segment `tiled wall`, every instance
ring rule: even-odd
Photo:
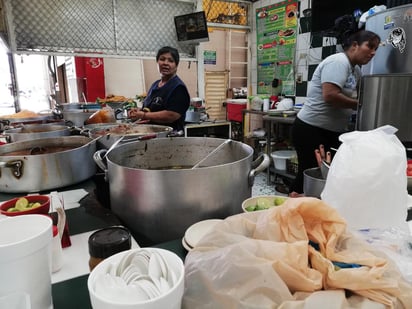
[[[303,0],[299,2],[300,7],[299,28],[299,33],[297,38],[295,62],[295,81],[299,75],[301,77],[300,81],[296,83],[295,92],[295,103],[304,103],[306,96],[308,82],[311,78],[316,67],[324,58],[339,51],[340,46],[336,44],[336,39],[331,37],[324,37],[311,33],[311,17],[304,17],[303,12],[306,9],[310,7],[310,0]],[[252,88],[252,93],[256,95],[257,83],[257,61],[256,57],[257,53],[256,46],[257,46],[256,29],[256,15],[255,13],[257,8],[264,7],[275,3],[282,2],[282,0],[278,1],[272,0],[261,0],[254,3],[252,15],[253,21],[252,20],[251,43],[251,48],[252,62],[251,66],[252,72],[251,84]]]

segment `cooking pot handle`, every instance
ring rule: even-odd
[[[248,179],[249,185],[249,186],[253,186],[254,182],[255,176],[262,172],[268,168],[269,168],[270,163],[270,159],[268,155],[264,153],[261,153],[256,160],[252,162],[252,167],[254,168],[250,171]],[[260,161],[260,165],[259,163]]]
[[[10,143],[11,141],[11,136],[7,134],[0,134],[0,139],[3,138],[5,139],[7,143]]]
[[[107,170],[107,165],[104,161],[105,156],[107,152],[107,149],[103,149],[96,151],[93,156],[93,158],[98,167],[102,169],[102,170],[106,172]]]

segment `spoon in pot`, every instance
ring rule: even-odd
[[[112,144],[106,152],[103,157],[103,159],[105,159],[109,152],[115,148],[125,137],[125,135],[122,136]]]
[[[232,140],[231,139],[227,139],[212,151],[205,157],[196,163],[192,168],[193,169],[198,168],[200,165],[201,164],[212,155],[216,153],[218,151],[224,146],[227,144],[231,143]]]

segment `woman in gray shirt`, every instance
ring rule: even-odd
[[[292,140],[297,153],[299,165],[297,176],[290,189],[290,196],[296,196],[303,193],[303,171],[309,168],[316,167],[315,149],[319,149],[319,145],[324,145],[325,152],[332,147],[339,148],[339,135],[347,131],[350,118],[353,111],[357,109],[358,102],[357,95],[357,88],[361,73],[360,66],[367,63],[373,58],[380,43],[380,37],[371,31],[361,30],[354,33],[348,33],[341,39],[344,52],[337,53],[326,58],[318,65],[309,84],[307,97],[303,107],[298,114],[292,128]]]

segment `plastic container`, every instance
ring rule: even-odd
[[[163,257],[167,265],[167,269],[171,269],[176,276],[174,285],[166,292],[149,300],[145,300],[137,302],[130,302],[125,296],[121,302],[112,300],[106,295],[102,295],[96,292],[96,284],[101,276],[108,273],[109,268],[119,263],[125,255],[142,250],[141,248],[121,252],[110,257],[100,263],[89,275],[87,283],[91,304],[94,309],[157,309],[161,308],[176,309],[181,309],[182,299],[184,291],[184,265],[182,259],[177,255],[171,251],[159,248],[153,248],[147,247],[145,250],[156,252]]]
[[[52,271],[53,273],[58,271],[62,268],[63,262],[62,246],[57,226],[53,224],[53,230],[52,251]]]
[[[31,309],[42,309],[53,308],[51,288],[51,272],[52,220],[49,216],[33,214],[13,217],[8,217],[0,220],[0,295],[6,295],[17,292],[26,293],[30,295]]]
[[[268,111],[270,107],[270,102],[268,98],[265,98],[263,101],[263,111]]]
[[[273,160],[275,169],[280,170],[286,170],[286,160],[290,159],[295,156],[296,156],[296,151],[292,150],[278,150],[280,151],[275,151],[271,153],[271,156]]]
[[[247,108],[247,99],[231,99],[233,100],[229,100],[226,102],[227,116],[227,120],[231,121],[242,122],[243,122],[243,117],[242,110],[243,110]]]
[[[120,252],[131,249],[131,237],[130,232],[125,228],[116,226],[98,230],[89,236],[88,242],[90,258],[89,261],[89,266],[91,272],[100,262],[109,257]]]

